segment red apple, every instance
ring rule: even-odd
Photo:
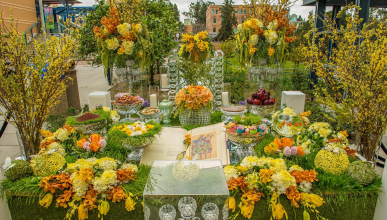
[[[246,102],[249,104],[253,104],[253,98],[250,98],[250,97],[246,99]]]
[[[253,105],[260,105],[261,103],[262,102],[258,99],[254,99],[253,101]]]
[[[270,92],[266,91],[265,92],[265,97],[267,101],[270,97]]]
[[[257,97],[260,101],[264,101],[265,100],[265,96],[264,92],[258,92],[258,97]]]
[[[270,100],[272,104],[275,104],[275,99],[271,97],[269,100]]]
[[[266,90],[264,88],[260,88],[258,92],[264,92],[264,94]]]
[[[257,99],[258,97],[258,92],[253,92],[252,97],[252,99]]]
[[[263,105],[271,105],[271,101],[269,100],[264,100],[263,103]]]

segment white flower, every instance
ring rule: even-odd
[[[294,165],[289,168],[289,172],[292,172],[294,170],[299,171],[303,171],[305,170],[301,167],[297,165]]]
[[[61,128],[57,130],[53,135],[55,138],[63,142],[63,141],[67,140],[69,136],[69,131],[68,133],[67,129],[66,129]]]
[[[123,165],[122,165],[121,169],[126,169],[134,171],[132,172],[137,172],[138,171],[138,167],[136,165],[132,164],[125,164]]]
[[[128,55],[132,54],[134,45],[134,42],[132,41],[125,41],[121,43],[123,44],[122,45],[124,48],[124,53]]]
[[[240,23],[237,27],[238,30],[241,30],[243,27],[242,23],[241,25]]]
[[[265,30],[264,33],[264,35],[269,44],[271,45],[275,44],[278,38],[278,36],[276,32],[277,31],[269,30]]]
[[[275,31],[277,28],[278,24],[277,20],[273,20],[275,21],[271,21],[268,25],[267,27],[270,31],[271,30]]]
[[[305,180],[301,182],[299,186],[301,189],[307,193],[309,193],[311,188],[312,188],[312,183],[310,182],[306,182]]]
[[[137,136],[142,135],[142,131],[136,131],[132,133],[131,136]]]
[[[228,181],[232,178],[233,178],[237,179],[240,174],[238,170],[235,166],[226,166],[225,168],[224,166],[224,171],[227,182]]]
[[[113,39],[109,39],[105,40],[105,42],[107,45],[107,49],[110,50],[116,50],[120,45],[119,40],[116,38],[111,38]]]
[[[258,35],[257,34],[253,34],[250,39],[250,44],[255,45],[258,43]]]
[[[273,175],[272,177],[273,181],[271,183],[272,187],[273,186],[271,190],[274,191],[275,191],[279,194],[281,194],[285,193],[286,189],[291,186],[296,186],[296,182],[295,177],[290,174],[287,170],[281,170]]]
[[[131,24],[125,23],[122,24],[117,26],[117,30],[120,35],[122,35],[127,32],[129,32],[131,28]]]

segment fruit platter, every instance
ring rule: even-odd
[[[275,109],[275,99],[272,97],[270,97],[270,92],[264,89],[265,88],[261,88],[257,91],[252,93],[251,97],[246,98],[246,105],[248,109],[249,112],[256,115],[269,115],[273,113]]]
[[[125,117],[122,121],[131,119],[130,116],[131,115],[136,113],[140,110],[143,105],[144,101],[144,99],[138,96],[132,96],[128,94],[126,94],[119,97],[117,97],[115,101],[113,101],[112,105],[114,110],[116,110],[119,115]]]

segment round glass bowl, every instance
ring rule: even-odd
[[[132,119],[129,117],[133,114],[136,114],[141,108],[143,104],[142,102],[139,103],[130,105],[128,104],[116,104],[112,103],[113,109],[114,110],[122,117],[120,118],[125,118],[120,122]]]
[[[273,114],[275,110],[275,104],[271,105],[256,105],[246,104],[248,111],[255,115],[265,116]]]
[[[150,121],[154,121],[155,122],[160,123],[162,119],[162,112],[160,109],[160,111],[154,114],[150,115],[145,115],[140,112],[138,112],[138,113],[140,117],[140,121],[142,121],[146,123]]]
[[[287,111],[288,107],[286,109],[278,111],[274,114],[273,115],[273,127],[276,132],[280,135],[286,137],[292,137],[300,133],[304,125],[302,117],[297,113],[293,111]]]
[[[130,145],[129,141],[122,140],[122,146],[131,150],[133,150],[127,155],[127,159],[132,163],[137,165],[140,164],[144,148],[151,144],[152,143],[152,139],[148,138],[143,144],[139,146],[134,146]]]
[[[221,121],[227,121],[231,119],[231,121],[233,117],[237,115],[242,116],[247,112],[247,108],[244,106],[229,106],[227,107],[223,107],[222,106],[221,111],[223,114],[221,119],[223,120]],[[232,108],[230,110],[230,107],[237,107],[237,108],[239,107],[241,111],[237,111],[237,109],[233,110]]]

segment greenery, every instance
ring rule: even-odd
[[[78,110],[72,107],[71,107],[67,109],[65,115],[51,114],[47,117],[46,121],[46,125],[45,126],[47,131],[54,132],[65,125],[66,121],[66,118],[70,116],[74,116],[81,112],[81,109],[78,109]],[[86,108],[87,109],[88,109],[87,105]]]
[[[8,170],[5,171],[4,176],[8,179],[13,182],[17,180],[19,180],[26,177],[31,176],[33,175],[33,171],[31,166],[30,163],[24,160],[14,160],[16,161],[12,161],[11,165],[9,166]]]
[[[91,113],[99,115],[101,116],[99,118],[86,121],[76,121],[77,118],[81,116],[71,116],[66,119],[66,124],[73,126],[75,125],[79,125],[90,124],[107,120],[110,118],[110,113],[102,110],[95,110],[95,111]]]
[[[176,34],[181,23],[175,16],[177,6],[171,4],[169,0],[168,1],[160,0],[147,0],[145,6],[145,15],[141,18],[144,23],[151,32],[153,49],[153,53],[150,54],[151,58],[149,70],[150,78],[150,83],[155,84],[154,80],[154,76],[156,73],[160,73],[160,67],[163,63],[165,59],[171,51],[171,50],[177,46],[177,43],[174,39],[174,35]]]
[[[238,25],[237,19],[236,19],[235,15],[235,11],[233,5],[234,2],[231,0],[224,0],[221,11],[221,16],[222,20],[221,27],[219,30],[219,35],[218,33],[217,39],[220,41],[224,41],[231,38],[234,34],[234,27]]]
[[[235,121],[235,124],[241,124],[245,126],[257,125],[255,126],[257,126],[262,123],[262,117],[261,117],[257,115],[249,114],[245,114],[244,118],[238,115],[234,116],[233,121]]]
[[[245,68],[235,67],[231,67],[233,68],[224,71],[224,83],[230,83],[231,85],[231,92],[230,96],[231,98],[231,102],[235,104],[246,99],[245,94],[245,87],[247,70]]]
[[[228,60],[234,53],[236,48],[235,47],[235,41],[231,38],[227,40],[226,40],[219,44],[220,49],[221,49],[224,54],[224,59],[225,57],[226,62],[228,62]],[[228,65],[225,65],[225,70],[227,70]]]

